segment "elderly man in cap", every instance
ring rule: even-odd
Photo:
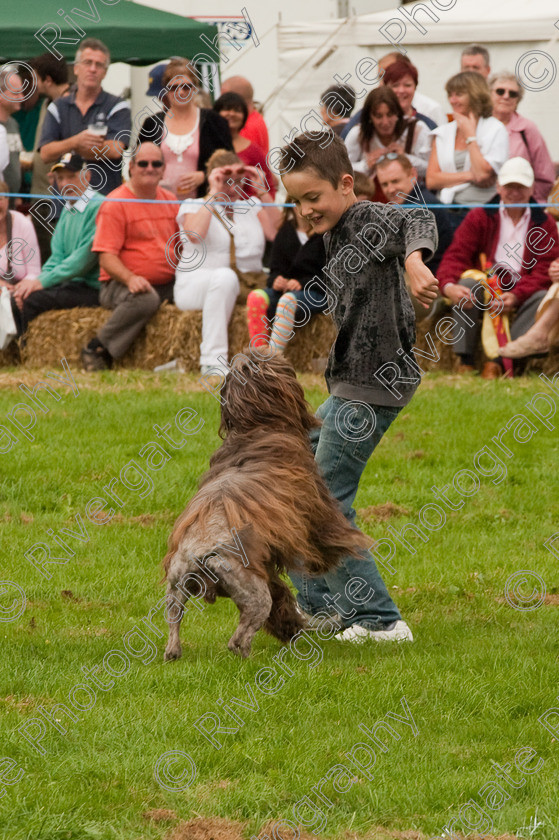
[[[96,217],[101,205],[102,195],[91,188],[89,173],[82,158],[76,154],[66,152],[50,170],[56,178],[58,190],[66,200],[65,205],[51,241],[51,255],[44,265],[37,279],[22,280],[15,286],[13,294],[13,309],[19,336],[24,333],[29,322],[43,312],[54,309],[68,309],[76,307],[93,307],[99,305],[99,273],[98,254],[92,253],[91,249],[96,228]]]
[[[441,292],[452,304],[455,322],[454,349],[461,359],[461,372],[474,371],[474,361],[484,310],[494,319],[504,313],[514,317],[509,330],[514,341],[532,327],[538,307],[550,286],[549,267],[559,256],[559,239],[556,221],[533,199],[534,172],[528,161],[519,156],[506,161],[498,174],[498,194],[487,204],[499,204],[499,208],[483,207],[471,209],[455,233],[453,241],[443,256],[437,274]],[[491,291],[487,302],[477,278],[463,278],[463,273],[475,268],[487,273],[491,267]],[[498,357],[485,363],[481,376],[487,379],[498,378],[503,372],[502,360]]]

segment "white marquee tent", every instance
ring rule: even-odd
[[[406,51],[419,71],[419,89],[440,102],[445,110],[447,105],[444,84],[449,77],[459,71],[459,57],[462,47],[472,42],[481,43],[490,50],[493,70],[507,69],[515,73],[527,91],[518,111],[537,123],[545,138],[553,158],[559,162],[559,0],[426,0],[384,12],[348,18],[278,26],[279,82],[271,97],[281,116],[282,135],[299,126],[303,117],[318,104],[320,95],[334,80],[334,74],[344,77],[349,74],[348,83],[364,95],[375,85],[371,68],[370,83],[366,86],[356,78],[356,65],[365,57],[377,59],[397,46]],[[313,121],[306,123],[312,131]]]

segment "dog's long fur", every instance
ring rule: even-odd
[[[180,608],[190,596],[201,595],[212,604],[217,596],[231,597],[240,610],[240,622],[228,645],[232,651],[248,657],[254,635],[261,626],[284,643],[305,626],[289,588],[279,577],[280,573],[296,568],[310,574],[323,574],[333,569],[345,554],[357,555],[369,543],[363,534],[348,523],[319,473],[309,444],[308,430],[321,424],[309,409],[291,364],[279,355],[259,356],[252,350],[236,358],[221,390],[222,410],[220,434],[225,440],[210,460],[210,470],[200,479],[199,490],[176,521],[163,564],[168,583],[169,637],[164,659],[176,659],[182,655],[179,636],[181,611],[178,621],[171,607]]]

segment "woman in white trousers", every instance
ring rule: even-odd
[[[228,326],[239,291],[238,276],[231,267],[232,237],[237,268],[242,271],[262,271],[262,261],[266,239],[273,240],[276,234],[280,213],[276,207],[265,207],[272,199],[258,171],[253,167],[246,167],[234,153],[217,149],[207,163],[209,194],[204,198],[186,201],[180,207],[177,219],[181,231],[182,253],[176,271],[174,302],[180,310],[202,310],[202,341],[200,347],[200,366],[203,374],[210,372],[223,373],[227,371],[228,349]],[[247,196],[245,178],[261,186],[256,198],[242,199],[242,194]],[[228,206],[227,200],[236,203]]]

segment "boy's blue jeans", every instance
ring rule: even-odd
[[[316,416],[322,420],[322,427],[310,431],[311,444],[317,464],[332,495],[337,499],[346,518],[354,525],[356,514],[353,505],[360,479],[369,458],[382,437],[401,409],[397,407],[375,406],[331,396],[317,409]],[[369,629],[377,629],[402,617],[390,596],[370,552],[365,550],[362,560],[348,556],[344,557],[337,569],[320,578],[293,571],[288,575],[298,591],[297,601],[305,611],[312,614],[329,607],[340,614],[346,627],[357,623]]]

